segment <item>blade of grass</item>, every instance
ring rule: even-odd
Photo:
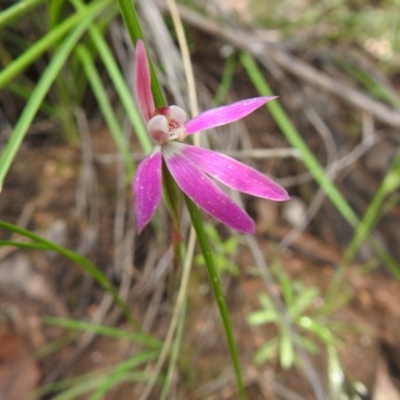
[[[322,167],[309,148],[280,105],[278,101],[273,101],[266,105],[274,119],[291,145],[299,150],[302,159],[309,172],[323,189],[330,200],[339,211],[348,223],[356,230],[360,221],[341,193],[326,175]],[[266,96],[273,94],[271,90],[260,71],[253,58],[248,53],[242,52],[240,56],[241,61],[255,87],[261,95]],[[380,247],[380,245],[371,237],[369,237],[369,243],[376,254],[387,267],[391,271],[400,271],[400,265],[393,257]]]
[[[46,36],[37,41],[15,60],[0,72],[0,89],[21,72],[47,50],[59,42],[68,32],[79,24],[84,20],[92,19],[100,13],[105,7],[111,3],[111,0],[102,0],[92,3],[84,12],[76,13],[66,19],[60,24],[49,32]]]
[[[122,156],[127,174],[128,181],[132,180],[134,172],[133,164],[130,157],[129,147],[128,143],[126,143],[122,129],[114,112],[105,89],[98,72],[95,67],[93,60],[87,48],[83,45],[79,45],[76,51],[81,62],[87,77],[98,103],[104,118],[119,152]]]
[[[332,182],[327,177],[323,169],[302,138],[300,134],[293,125],[278,101],[275,100],[266,105],[276,122],[291,145],[299,150],[302,159],[305,165],[317,182],[324,190],[327,195],[339,210],[348,222],[355,228],[358,223],[358,218]],[[259,70],[253,58],[247,53],[241,53],[240,57],[241,61],[254,85],[260,94],[264,96],[271,95],[272,91]]]
[[[93,20],[108,4],[110,0],[107,0],[96,3],[95,6],[85,13],[83,18],[73,31],[60,45],[54,54],[52,59],[46,69],[43,73],[37,85],[30,96],[29,100],[15,126],[14,130],[8,141],[0,158],[0,193],[2,189],[5,177],[29,127],[51,85],[78,41],[87,29]]]
[[[38,243],[27,243],[15,241],[4,240],[0,240],[0,246],[8,246],[15,247],[23,249],[43,250],[48,250],[48,246]]]
[[[118,365],[103,381],[99,387],[89,398],[89,400],[97,400],[102,399],[105,394],[109,391],[112,386],[119,382],[126,372],[135,367],[144,363],[152,360],[156,358],[157,354],[156,352],[143,352],[134,356],[128,360]]]
[[[0,14],[0,29],[4,27],[20,17],[24,15],[28,12],[33,8],[39,5],[45,1],[43,0],[22,0],[4,10]]]
[[[400,99],[398,95],[393,91],[382,85],[367,73],[361,69],[354,65],[350,63],[346,60],[338,57],[334,57],[334,61],[346,71],[350,75],[358,81],[368,89],[375,97],[384,101],[388,104],[400,110]]]
[[[135,333],[120,329],[98,324],[70,319],[47,316],[42,318],[42,321],[47,324],[73,330],[88,332],[88,331],[97,333],[96,334],[117,339],[123,339],[146,345],[153,348],[159,348],[162,344],[156,339],[146,334]]]
[[[61,393],[50,397],[54,400],[70,400],[78,398],[82,395],[98,388],[105,382],[110,375],[116,372],[114,371],[125,369],[125,373],[118,376],[118,381],[114,380],[114,384],[125,381],[136,382],[142,382],[146,380],[146,374],[139,372],[127,372],[127,370],[134,368],[142,364],[147,363],[153,360],[157,357],[157,352],[152,352],[146,351],[135,355],[135,357],[99,371],[93,372],[51,384],[37,390],[35,394],[38,396],[43,396],[55,392],[59,392],[65,390]]]
[[[74,385],[70,388],[59,394],[55,395],[50,398],[53,400],[73,400],[80,399],[88,397],[82,396],[89,392],[95,390],[106,379],[108,375],[99,375],[78,384]],[[125,372],[124,374],[120,375],[118,380],[113,383],[116,384],[126,382],[146,382],[146,374],[139,372]],[[55,392],[52,389],[51,392]]]
[[[30,94],[31,96],[33,86],[32,82],[28,81],[24,79],[23,82],[19,83],[9,82],[6,87],[11,92],[19,97],[24,100],[24,102],[29,100]],[[51,117],[55,116],[57,112],[56,108],[48,102],[44,102],[40,105],[39,110],[48,116]]]
[[[96,25],[92,25],[89,29],[89,34],[104,64],[124,107],[130,120],[132,125],[135,129],[136,134],[141,145],[146,154],[152,150],[152,145],[143,122],[127,85],[119,69],[112,53],[106,41]],[[88,7],[80,0],[70,0],[78,11]]]
[[[212,103],[214,107],[221,105],[225,98],[231,86],[232,81],[236,63],[236,58],[235,53],[233,53],[227,57],[225,62],[225,66],[223,72],[221,82],[217,90]]]
[[[27,230],[6,222],[0,220],[0,228],[23,236],[32,240],[38,244],[47,247],[48,250],[57,252],[78,265],[87,273],[95,279],[112,297],[114,301],[120,308],[125,316],[136,328],[140,330],[140,324],[137,322],[127,306],[120,297],[116,289],[107,278],[102,271],[101,271],[85,257],[75,252],[48,240]]]
[[[383,204],[387,195],[396,191],[400,185],[400,150],[398,150],[394,158],[391,166],[368,207],[343,258],[343,263],[346,265],[351,262],[361,245],[367,238],[377,222],[377,221],[380,216]],[[390,271],[398,276],[396,277],[400,280],[400,271]]]

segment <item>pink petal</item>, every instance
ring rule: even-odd
[[[170,142],[162,147],[163,156],[168,168],[181,190],[199,206],[215,218],[232,228],[239,231],[247,233],[255,233],[255,226],[253,220],[234,202],[223,192],[193,163],[188,159],[181,155],[174,142]]]
[[[270,96],[268,97],[260,97],[244,100],[225,106],[218,107],[204,112],[186,123],[186,131],[188,135],[204,130],[233,122],[243,118],[258,108],[267,103],[267,102],[276,98],[276,96]]]
[[[150,220],[154,213],[161,197],[161,164],[162,160],[160,148],[157,146],[150,155],[145,158],[138,166],[134,179],[133,186],[133,190],[135,201],[135,209],[137,230],[140,233],[144,227]]]
[[[256,196],[277,201],[284,201],[290,198],[286,190],[258,171],[225,155],[206,149],[180,143],[176,143],[181,149],[181,154],[188,158],[201,169],[205,172],[224,184],[239,191]]]
[[[139,108],[142,117],[146,123],[150,120],[155,110],[154,105],[151,89],[151,80],[148,62],[146,49],[144,44],[142,40],[138,39],[136,46],[135,65],[135,84],[136,98]]]

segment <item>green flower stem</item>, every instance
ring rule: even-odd
[[[192,221],[208,271],[213,289],[224,327],[236,377],[239,393],[239,399],[246,400],[246,395],[240,368],[239,358],[233,335],[233,331],[219,278],[214,263],[211,250],[209,246],[197,206],[185,195],[186,202]],[[135,44],[138,38],[144,39],[139,20],[131,0],[118,0],[120,6],[121,12],[132,41]],[[151,74],[152,92],[156,107],[162,106],[166,104],[150,57],[149,62]]]
[[[247,399],[246,395],[240,367],[239,357],[236,345],[234,340],[233,331],[228,311],[219,277],[214,262],[211,249],[208,242],[204,229],[198,208],[185,194],[185,201],[191,217],[192,224],[196,232],[197,237],[206,265],[210,279],[212,288],[215,296],[222,320],[234,369],[238,387],[240,399]]]
[[[55,251],[80,266],[83,270],[94,278],[112,297],[114,301],[120,308],[127,319],[137,328],[141,329],[139,323],[137,322],[127,306],[120,297],[117,290],[110,282],[103,272],[101,271],[87,259],[81,255],[64,247],[54,243],[44,238],[29,231],[4,221],[0,220],[0,227],[8,231],[21,235],[34,241],[35,243],[31,244],[30,248],[37,248],[43,250]],[[29,247],[27,243],[22,243],[17,245],[20,247]],[[1,244],[9,244],[13,242],[4,243],[4,241],[0,243]]]
[[[134,8],[132,0],[118,0],[122,16],[129,34],[132,42],[135,47],[137,39],[142,39],[144,43],[146,43],[135,8]],[[154,102],[156,108],[166,106],[166,104],[161,87],[158,80],[151,57],[148,57],[151,77],[151,84]]]

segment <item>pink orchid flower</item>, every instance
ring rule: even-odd
[[[188,121],[185,111],[175,105],[155,109],[152,95],[149,68],[146,50],[143,42],[138,39],[135,60],[135,87],[138,106],[150,136],[155,145],[153,150],[138,166],[133,184],[138,231],[140,232],[153,216],[162,194],[162,159],[181,190],[197,205],[218,220],[237,231],[248,233],[255,233],[255,225],[251,217],[230,198],[211,180],[209,176],[236,190],[259,197],[277,201],[289,200],[286,190],[256,170],[220,153],[187,144],[181,143],[188,135],[236,121],[246,116],[275,97],[261,97],[244,100],[227,106],[218,107],[207,111]]]

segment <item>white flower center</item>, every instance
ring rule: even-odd
[[[169,141],[176,140],[183,141],[187,136],[185,125],[187,118],[185,111],[176,106],[172,106],[168,107],[160,107],[155,111],[153,116],[149,121],[147,125],[147,129],[154,143],[159,145],[163,145]]]

